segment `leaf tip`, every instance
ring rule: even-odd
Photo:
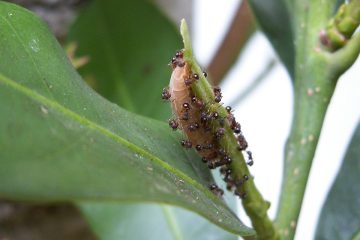
[[[187,23],[185,19],[182,19],[181,21],[180,28],[180,32],[183,40],[184,46],[184,54],[185,58],[192,56],[192,47],[191,43],[190,36]]]

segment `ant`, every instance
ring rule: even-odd
[[[169,88],[163,88],[162,95],[162,99],[167,100],[169,100],[171,97],[171,95],[168,89]]]
[[[177,130],[179,125],[177,121],[173,119],[169,119],[169,123],[168,121],[170,127],[175,131],[176,130]]]

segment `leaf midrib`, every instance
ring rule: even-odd
[[[32,90],[18,83],[11,79],[6,77],[0,73],[0,83],[2,83],[9,86],[20,93],[45,106],[49,109],[55,110],[67,117],[83,125],[92,129],[126,147],[132,151],[152,161],[185,181],[202,192],[210,199],[214,202],[218,202],[214,195],[213,197],[206,188],[184,173],[173,167],[164,161],[149,152],[144,150],[135,144],[128,141],[111,131],[84,117],[79,115],[71,110],[56,102],[47,98]]]
[[[174,239],[175,240],[184,240],[182,233],[181,229],[180,231],[180,226],[177,220],[172,208],[171,207],[167,205],[161,204],[160,206],[165,218],[166,222],[168,223],[169,229]]]

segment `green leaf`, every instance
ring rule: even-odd
[[[153,4],[143,0],[127,1],[98,1],[94,0],[79,16],[69,33],[69,42],[74,41],[79,45],[78,54],[90,56],[90,62],[80,69],[80,74],[93,83],[94,88],[101,94],[110,100],[131,111],[162,120],[168,119],[170,115],[170,107],[166,104],[160,104],[160,95],[162,88],[168,85],[171,69],[167,66],[176,49],[181,45],[181,39],[176,29],[159,11]],[[146,95],[146,101],[143,100]]]
[[[160,92],[163,86],[168,84],[170,73],[166,64],[176,49],[181,46],[178,33],[169,22],[154,6],[146,1],[98,1],[94,1],[91,6],[80,14],[70,31],[69,42],[78,42],[80,55],[90,55],[92,60],[88,66],[80,69],[83,76],[93,76],[97,79],[95,87],[104,97],[117,102],[127,109],[139,113],[145,114],[150,117],[163,120],[170,117],[168,104],[162,104],[159,108],[160,98]],[[166,205],[132,204],[79,204],[80,208],[94,230],[101,239],[229,239],[236,239],[237,237],[226,232],[193,213],[177,208]],[[146,78],[138,77],[144,67],[143,61],[147,61],[145,65],[158,65],[157,69],[153,69]],[[133,91],[129,94],[130,104],[125,101],[121,101],[122,90],[115,85],[125,86]],[[145,56],[133,60],[131,67],[127,67],[128,62],[124,60],[136,56]],[[153,96],[154,100],[145,102],[143,98],[136,96]],[[112,34],[98,35],[106,30]],[[131,49],[127,46],[136,43],[136,47]],[[135,11],[127,11],[127,9],[144,9]],[[117,68],[116,72],[123,77],[116,75],[113,68]],[[151,215],[151,223],[146,219]],[[121,9],[121,14],[115,14],[118,10]],[[117,43],[110,46],[109,43]],[[153,54],[157,48],[157,54]],[[99,19],[104,21],[99,23]]]
[[[109,102],[100,96],[85,84],[71,65],[63,51],[44,23],[28,11],[12,4],[0,2],[0,92],[0,191],[1,198],[17,200],[52,201],[141,201],[166,203],[179,206],[194,211],[221,227],[236,234],[251,235],[253,231],[242,224],[221,199],[212,194],[205,186],[210,178],[209,173],[193,151],[187,151],[178,147],[179,134],[170,133],[166,124],[130,113]]]
[[[161,239],[165,240],[170,239],[182,240],[189,239],[208,240],[212,239],[231,240],[235,240],[239,237],[230,234],[220,229],[202,218],[196,217],[193,213],[177,208],[164,205],[142,204],[119,204],[115,205],[109,204],[82,204],[81,209],[95,232],[99,236],[104,240],[117,239],[141,239],[156,240]]]
[[[359,209],[360,203],[360,190],[359,192],[360,172],[360,125],[359,123],[354,134],[336,179],[328,195],[320,216],[316,233],[316,239],[349,239],[359,233],[360,229],[360,213]]]
[[[293,43],[294,41],[292,28],[291,23],[291,18],[285,4],[283,0],[248,0],[251,6],[258,23],[265,34],[271,43],[281,60],[284,64],[287,70],[293,79],[294,73],[295,52]]]

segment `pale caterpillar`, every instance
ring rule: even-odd
[[[220,140],[225,133],[224,125],[227,124],[236,135],[238,143],[238,150],[242,151],[247,149],[247,143],[241,131],[241,127],[231,112],[231,107],[226,107],[227,116],[222,116],[211,107],[212,104],[218,104],[221,100],[222,96],[221,89],[217,87],[213,88],[213,103],[209,102],[205,102],[192,92],[191,85],[199,80],[199,73],[193,73],[189,65],[183,58],[183,51],[178,51],[171,61],[172,73],[170,80],[169,88],[164,88],[162,94],[163,99],[170,101],[175,118],[169,120],[169,126],[174,130],[181,129],[187,138],[181,141],[181,145],[186,148],[190,148],[194,147],[202,157],[202,160],[211,170],[221,166],[220,172],[224,175],[224,180],[227,184],[228,190],[232,190],[236,187],[244,183],[249,177],[245,175],[242,179],[232,179],[231,172],[231,165],[232,159],[220,145]],[[224,191],[212,183],[208,188],[217,195],[222,195]],[[252,153],[247,151],[249,161],[248,165],[253,165]],[[244,198],[244,193],[240,194],[236,192],[234,193]],[[208,75],[203,73],[205,77]]]

